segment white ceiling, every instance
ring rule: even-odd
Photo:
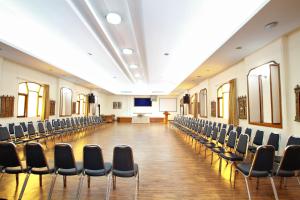
[[[0,42],[10,46],[22,52],[30,58],[35,59],[47,64],[40,66],[48,70],[49,66],[67,74],[84,82],[115,94],[145,95],[156,94],[168,94],[173,91],[179,92],[183,89],[181,84],[192,86],[195,82],[190,83],[197,71],[206,66],[208,61],[212,67],[215,54],[220,62],[220,54],[230,58],[224,67],[220,67],[209,74],[217,73],[246,54],[261,47],[268,39],[254,40],[253,35],[245,36],[248,26],[254,30],[259,25],[263,25],[268,18],[260,22],[264,15],[257,18],[262,12],[266,15],[279,6],[269,9],[270,5],[279,4],[280,0],[255,0],[228,0],[224,1],[214,0],[109,0],[53,0],[49,1],[29,0],[11,0],[9,1],[0,1]],[[242,34],[238,39],[240,45],[244,45],[250,38],[253,43],[245,52],[233,57],[222,49],[228,47],[228,42],[237,40],[237,34]],[[105,17],[110,12],[120,13],[123,22],[117,26],[106,23]],[[284,10],[289,8],[289,3],[297,4],[295,0],[281,1],[284,11],[278,12],[297,17]],[[2,55],[21,63],[23,59],[0,51]],[[125,55],[120,51],[124,48],[134,48],[134,55]],[[137,64],[139,69],[129,69],[130,64]],[[288,25],[283,32],[293,27]],[[169,57],[163,54],[169,52]],[[134,76],[139,73],[139,78]],[[251,24],[255,24],[254,29]]]

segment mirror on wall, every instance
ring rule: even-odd
[[[63,87],[60,91],[60,116],[68,116],[72,115],[72,90],[68,88]]]
[[[248,83],[248,97],[249,123],[252,124],[273,127],[282,128],[281,109],[281,100],[280,77],[280,69],[277,63],[273,61],[252,69],[249,71],[247,79]]]
[[[199,95],[200,109],[199,111],[200,117],[207,117],[207,89],[205,88],[201,90],[200,89]]]

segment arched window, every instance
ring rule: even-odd
[[[218,116],[219,118],[223,118],[228,119],[229,117],[229,100],[230,88],[230,84],[228,83],[226,83],[224,84],[218,88],[217,92],[218,108]]]
[[[18,95],[18,105],[17,116],[20,117],[34,117],[41,116],[43,105],[43,98],[44,88],[39,84],[31,82],[24,82],[19,84]]]

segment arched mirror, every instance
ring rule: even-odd
[[[199,96],[200,107],[199,111],[200,117],[205,117],[206,119],[207,115],[207,89],[205,88],[201,90],[200,89]]]
[[[60,116],[71,116],[72,114],[72,90],[68,88],[63,87],[60,91]]]
[[[280,73],[279,64],[273,61],[252,69],[249,71],[247,79],[248,83],[248,97],[249,123],[252,124],[273,127],[282,128],[281,107],[281,100],[280,77]]]

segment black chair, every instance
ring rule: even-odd
[[[54,176],[52,179],[52,181],[49,194],[48,199],[51,199],[56,179],[58,174],[63,176],[63,181],[64,187],[66,187],[67,181],[67,176],[71,176],[80,175],[82,174],[83,167],[81,162],[76,162],[74,156],[73,151],[71,145],[64,143],[59,143],[55,145],[54,152],[54,166],[55,170],[54,172]],[[81,179],[82,175],[80,178]]]
[[[230,163],[230,181],[231,183],[232,172],[232,168],[233,164],[236,168],[236,163],[239,162],[243,161],[246,158],[248,146],[248,135],[244,134],[241,134],[235,149],[233,153],[232,151],[224,152],[220,153],[220,159],[223,159]]]
[[[15,143],[18,144],[28,142],[32,140],[28,138],[26,138],[26,136],[24,134],[23,129],[21,125],[15,125],[14,128],[15,139]]]
[[[219,173],[221,173],[222,164],[222,160],[220,156],[220,154],[226,152],[231,151],[235,148],[237,139],[237,133],[235,131],[231,131],[229,134],[229,135],[225,148],[221,149],[221,152],[218,153],[219,159],[220,160],[219,165]]]
[[[280,186],[281,188],[282,182],[282,178],[292,177],[296,177],[298,181],[299,185],[300,183],[299,177],[300,165],[300,145],[290,145],[286,147],[284,152],[283,157],[279,165],[276,166],[277,169],[275,170],[276,176],[281,177]]]
[[[263,131],[257,130],[256,134],[255,135],[253,140],[252,145],[249,145],[248,150],[252,153],[254,154],[255,153],[258,146],[262,145],[263,141],[264,133]]]
[[[286,147],[290,145],[300,145],[300,137],[298,137],[290,136],[288,139],[286,146]],[[275,156],[275,161],[276,163],[280,163],[282,158],[282,156]]]
[[[11,174],[15,174],[16,176],[16,185],[20,184],[19,183],[19,174],[22,173],[26,172],[21,162],[18,154],[16,148],[15,144],[11,142],[0,142],[0,166],[2,167],[1,172],[2,173]]]
[[[22,126],[24,132],[25,134],[28,130],[27,126],[26,126],[25,122],[20,122],[21,127]],[[29,123],[30,123],[30,122],[29,121]],[[32,122],[31,121],[31,123],[32,123]]]
[[[12,135],[14,135],[14,128],[15,124],[13,123],[9,123],[8,126],[9,133]]]
[[[39,184],[41,188],[42,186],[42,176],[45,175],[54,173],[54,169],[53,166],[49,166],[48,162],[44,153],[44,151],[41,145],[41,144],[34,142],[28,142],[30,143],[26,143],[24,147],[24,151],[26,159],[26,170],[27,174],[22,187],[19,197],[21,200],[24,193],[29,179],[31,174],[39,175]]]
[[[28,130],[27,128],[28,136],[31,140],[32,139],[37,140],[41,138],[38,136],[34,126],[32,122],[29,122],[28,125]]]
[[[275,148],[271,145],[267,145],[263,146],[258,147],[253,160],[252,164],[246,163],[241,163],[237,165],[235,173],[240,172],[244,177],[246,184],[249,199],[251,199],[251,196],[249,188],[248,179],[250,177],[254,177],[258,178],[269,177],[271,182],[274,195],[276,200],[278,200],[278,197],[276,189],[273,178],[273,165],[275,153]]]
[[[242,127],[240,126],[239,125],[236,129],[237,135],[237,137],[238,139],[241,134],[242,132]]]
[[[206,153],[207,149],[211,149],[217,145],[217,141],[219,133],[218,132],[218,128],[216,127],[214,128],[213,129],[213,133],[211,135],[210,141],[208,141],[208,142],[204,144],[205,148],[204,153],[205,151],[205,159],[206,157]]]
[[[280,137],[279,134],[271,133],[269,136],[267,143],[267,145],[272,145],[274,147],[275,151],[275,152],[279,150],[279,141]]]
[[[117,188],[116,187],[116,177],[120,177],[124,178],[135,177],[136,181],[136,190],[135,195],[137,195],[137,192],[139,188],[139,172],[138,165],[134,162],[132,148],[126,145],[115,146],[113,153],[113,166],[112,171],[113,185],[113,189]]]
[[[246,128],[245,133],[246,134],[249,136],[249,142],[251,139],[252,129],[250,128]]]
[[[234,125],[230,124],[227,131],[227,134],[228,136],[230,132],[234,129]]]
[[[217,145],[211,148],[208,149],[210,149],[212,153],[211,154],[211,165],[213,161],[213,155],[214,153],[218,154],[222,152],[225,152],[225,148],[224,144],[225,146],[226,134],[226,129],[222,129],[220,132],[219,137],[217,141]]]
[[[83,180],[86,174],[88,178],[88,188],[90,188],[90,177],[94,177],[105,176],[107,177],[107,182],[106,199],[109,199],[110,188],[111,182],[111,178],[110,173],[112,169],[112,164],[107,162],[104,162],[103,158],[102,151],[99,145],[85,145],[83,149],[83,177],[81,181],[80,186],[78,193],[78,200],[79,198]]]
[[[7,128],[8,127],[2,127],[1,125],[0,130],[0,141],[6,141],[10,142],[11,141],[11,137],[9,132]]]

